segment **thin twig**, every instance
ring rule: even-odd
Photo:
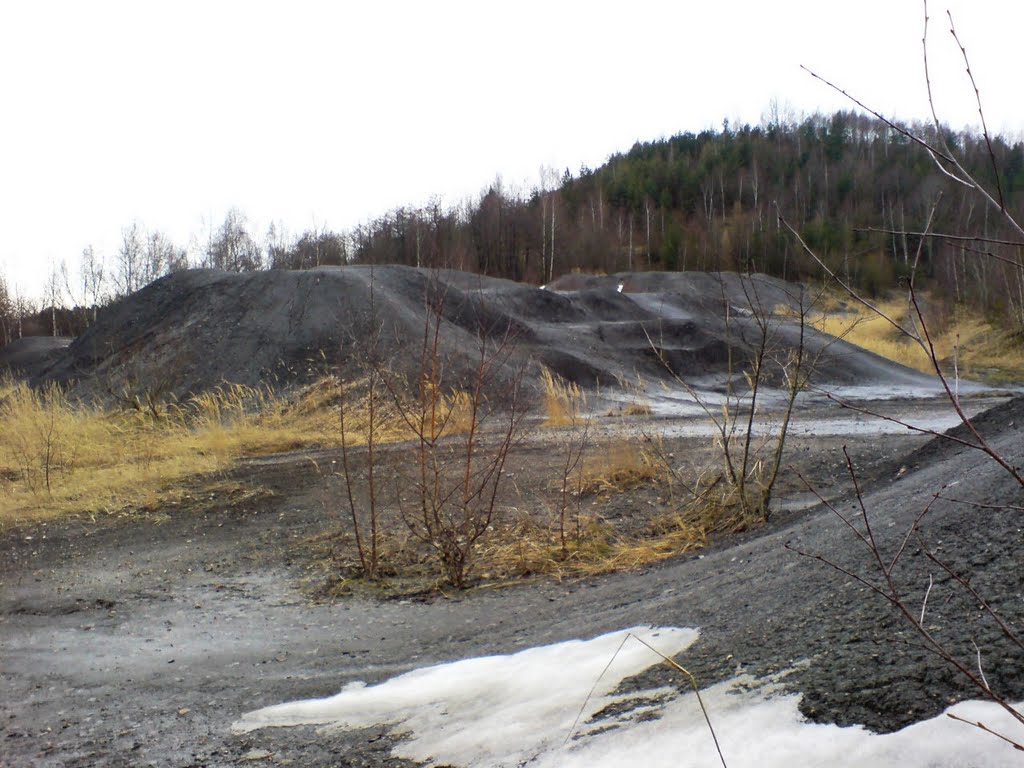
[[[687,677],[692,686],[710,732],[723,768],[727,767],[720,745],[701,695],[695,676],[685,668],[638,636],[628,631],[622,641],[594,683],[574,721],[570,730],[562,744],[563,748],[568,744],[592,697],[598,685],[621,651],[627,641],[631,638],[639,642],[661,658],[666,663]]]
[[[944,239],[957,242],[980,242],[1017,247],[1024,247],[1024,241],[996,238],[980,235],[957,235],[932,231],[913,231],[873,227],[853,227],[854,232],[867,232],[890,235],[904,235],[912,237],[926,237],[938,239]]]
[[[951,11],[946,10],[950,25],[950,32],[961,52],[968,77],[974,90],[978,111],[983,133],[991,163],[1001,211],[1005,213],[1006,208],[1001,183],[999,177],[999,170],[988,130],[980,96],[980,92],[975,80],[965,46],[961,42],[956,31]]]
[[[976,658],[978,673],[987,690],[991,691],[991,688],[984,673],[981,656],[981,651],[977,644],[973,640],[971,641],[976,653]]]
[[[974,189],[978,193],[991,205],[999,210],[1007,222],[1020,234],[1024,236],[1024,229],[1001,203],[981,184],[977,181],[949,151],[946,146],[947,154],[942,158],[951,163],[958,175],[954,174],[943,168],[933,154],[933,158],[944,173],[959,182]],[[922,39],[922,45],[925,77],[929,104],[937,136],[941,141],[942,129],[934,103],[930,79],[930,73],[928,61],[927,36],[928,24],[928,0],[923,0],[924,10],[924,33]]]
[[[888,315],[876,305],[864,298],[850,285],[844,281],[830,268],[806,242],[798,232],[788,222],[782,215],[777,202],[774,202],[778,222],[786,228],[794,237],[803,250],[824,270],[826,274],[840,286],[846,294],[869,310],[912,339],[919,340],[918,335]]]
[[[891,129],[913,142],[921,146],[932,155],[951,163],[955,162],[953,158],[930,144],[925,140],[889,119],[852,95],[842,88],[804,65],[799,65],[802,69],[812,76],[840,94],[878,119]]]
[[[795,467],[790,466],[790,470],[794,472],[798,478],[804,485],[806,489],[815,495],[822,504],[845,524],[853,533],[856,537],[862,541],[865,545],[870,546],[870,543],[863,533],[858,530],[851,520],[841,513],[830,501],[820,494],[816,487],[809,482]]]
[[[990,735],[994,736],[1006,742],[1018,751],[1024,751],[1024,745],[1002,734],[991,729],[979,721],[970,721],[953,713],[947,713],[947,717],[954,720],[971,726],[979,729]]]
[[[1020,262],[1014,259],[997,254],[990,250],[986,250],[975,248],[965,245],[959,246],[963,252],[984,256],[1020,269],[1024,269],[1024,262]]]
[[[921,547],[922,551],[928,559],[938,566],[960,585],[963,589],[967,591],[982,608],[998,625],[1008,639],[1024,650],[1024,643],[1014,630],[985,599],[974,587],[970,582],[952,568],[949,564],[937,557],[925,543],[921,540]]]
[[[924,518],[930,511],[934,503],[934,497],[917,516],[905,535],[901,543],[891,561],[887,571],[887,575],[891,575],[896,567],[897,563],[905,551],[911,538],[915,533],[919,533],[920,526]]]
[[[709,714],[701,696],[698,684],[694,675],[674,660],[652,646],[641,638],[630,633],[631,636],[656,654],[661,657],[664,662],[683,674],[688,678],[694,691],[699,704],[712,737],[720,760],[724,768],[728,768],[718,740],[710,719]]]
[[[981,509],[1003,510],[1024,511],[1024,506],[988,504],[946,496],[938,495],[937,498],[953,503],[968,505]]]
[[[625,644],[633,634],[627,633],[623,638],[620,644],[596,679],[581,707],[562,745],[563,747],[570,741],[576,728],[597,688],[598,685],[621,651]]]

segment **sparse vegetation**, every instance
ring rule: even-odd
[[[577,385],[566,382],[545,368],[542,371],[543,396],[548,426],[561,426],[566,428],[562,445],[564,461],[560,462],[559,493],[557,504],[558,514],[559,540],[563,558],[568,554],[569,527],[568,522],[570,506],[574,507],[574,536],[578,545],[581,539],[581,509],[584,481],[584,454],[590,441],[594,418],[587,410],[586,397]]]
[[[207,477],[211,493],[223,494],[221,474],[240,459],[306,448],[341,447],[364,454],[371,439],[370,412],[375,412],[373,431],[378,446],[411,438],[424,444],[421,469],[426,469],[429,491],[435,469],[440,482],[459,466],[464,486],[467,456],[472,456],[471,491],[486,480],[491,491],[504,466],[485,456],[493,436],[481,438],[482,412],[472,413],[473,394],[462,391],[432,396],[430,388],[421,402],[430,420],[415,425],[424,430],[422,441],[407,423],[419,410],[402,412],[377,390],[377,407],[370,409],[368,381],[359,379],[345,386],[329,376],[287,397],[264,390],[228,384],[180,403],[164,404],[157,419],[146,409],[121,408],[106,410],[70,401],[57,386],[38,391],[8,379],[0,380],[0,415],[6,428],[0,433],[0,520],[4,525],[71,515],[129,514],[181,503],[197,478]],[[619,532],[582,507],[586,498],[609,498],[666,479],[666,466],[638,439],[625,437],[595,446],[581,391],[548,376],[544,384],[560,392],[570,414],[566,463],[550,469],[555,526],[549,526],[539,508],[516,521],[495,518],[489,494],[469,493],[492,511],[472,530],[491,531],[478,556],[461,554],[462,584],[474,566],[489,574],[549,573],[561,576],[637,567],[702,544],[706,533],[689,523],[667,524],[673,517],[668,511],[654,515],[660,521],[634,533]],[[405,567],[419,563],[409,532],[429,535],[427,527],[412,528],[384,504],[394,500],[395,486],[382,481],[374,567],[366,576],[400,575]],[[360,563],[358,542],[349,537],[351,521],[332,536],[335,564]],[[353,485],[365,479],[365,456],[350,468]],[[348,504],[361,522],[365,494],[357,493]],[[394,460],[377,455],[378,471],[395,470]],[[438,493],[438,504],[452,497],[446,479]],[[471,455],[466,452],[470,437],[475,442]],[[372,540],[362,541],[368,556]]]
[[[561,427],[572,426],[580,417],[582,408],[585,404],[585,397],[577,384],[568,382],[554,374],[545,366],[541,371],[542,402],[545,418],[544,426],[553,427]]]
[[[786,312],[770,305],[762,294],[768,286],[758,276],[737,279],[741,306],[733,308],[723,276],[718,277],[722,305],[724,306],[726,361],[724,396],[719,404],[711,401],[674,370],[659,337],[658,342],[648,333],[648,342],[667,372],[693,398],[714,428],[720,460],[710,472],[711,480],[702,491],[697,483],[691,490],[691,503],[701,509],[702,516],[717,507],[719,520],[713,528],[739,530],[754,524],[768,522],[772,514],[773,493],[780,476],[790,424],[799,393],[805,389],[821,355],[827,350],[829,343],[812,352],[808,347],[808,319],[823,291],[811,292],[799,285],[786,298]],[[755,426],[767,389],[777,386],[785,396],[773,422],[760,437]],[[787,338],[794,330],[796,338]]]
[[[958,374],[999,381],[1024,379],[1024,350],[1018,338],[985,318],[980,312],[964,307],[958,307],[943,316],[929,319],[931,334],[939,362],[950,375]],[[817,314],[810,320],[813,326],[896,362],[926,373],[934,373],[934,367],[931,358],[918,342],[899,331],[882,315],[895,318],[911,316],[912,312],[905,297],[886,299],[877,304],[880,314],[859,304],[847,306],[843,310]],[[934,300],[923,302],[926,307],[940,302]]]
[[[131,410],[105,410],[70,401],[55,384],[38,391],[9,380],[0,383],[0,420],[5,426],[0,432],[0,524],[71,514],[105,514],[151,505],[175,494],[175,486],[187,479],[224,470],[236,459],[308,447],[336,445],[338,440],[337,418],[330,404],[337,398],[337,383],[327,378],[288,397],[248,387],[227,385],[167,408],[165,417],[154,419],[148,413]],[[409,437],[400,422],[389,421],[381,432],[383,441]],[[363,442],[363,415],[353,416],[349,440],[356,444]]]
[[[21,373],[39,388],[0,378],[0,520],[6,689],[3,762],[327,763],[394,764],[421,730],[451,743],[461,709],[487,713],[463,741],[483,742],[501,725],[501,698],[561,725],[568,684],[530,672],[535,650],[511,661],[512,682],[493,685],[494,659],[424,671],[387,688],[362,688],[393,673],[462,657],[511,652],[654,615],[704,633],[685,653],[705,685],[728,679],[737,696],[707,698],[735,722],[747,694],[764,692],[771,711],[875,730],[896,729],[969,693],[994,700],[1013,721],[1007,729],[968,708],[948,715],[1024,751],[1023,469],[1024,398],[976,418],[995,388],[962,402],[960,376],[1024,383],[1024,141],[989,136],[979,99],[982,132],[896,123],[862,112],[785,116],[637,144],[596,169],[543,171],[538,190],[495,184],[475,199],[396,210],[342,234],[314,228],[295,239],[272,226],[263,242],[236,208],[186,250],[135,222],[124,229],[117,255],[84,250],[76,278],[54,264],[43,301],[30,303],[0,276],[0,346],[29,332],[81,337],[67,355]],[[547,736],[520,763],[591,761],[606,739],[624,745],[693,708],[653,670],[598,687],[624,645],[606,663],[569,645],[556,649],[560,666],[601,670],[561,747]],[[269,696],[305,699],[337,688],[339,675],[354,698],[380,720],[310,747],[311,730],[243,734],[230,720]],[[617,381],[612,406],[542,367],[536,412],[526,421],[523,376],[539,358],[585,386]],[[928,381],[845,346],[798,408],[825,345],[816,329],[933,376]],[[534,574],[574,583],[523,585],[501,601],[485,593],[450,601],[447,586],[495,588]],[[354,582],[370,595],[428,593],[424,600],[319,602],[320,594],[342,594]],[[951,420],[910,398],[942,386],[961,425],[937,438]],[[400,698],[432,676],[444,687],[409,719]],[[731,730],[736,754],[757,752],[760,712]],[[638,577],[586,578],[603,572],[639,569],[714,541],[706,556],[680,557]],[[863,470],[845,444],[846,492],[833,454],[844,431],[873,462]],[[299,274],[170,275],[194,263],[236,273],[338,266]],[[785,498],[785,463],[812,467],[803,497]],[[376,311],[372,265],[409,265],[394,273]],[[890,757],[922,747],[904,732],[876,751]],[[794,283],[778,288],[767,276],[842,284],[845,295]],[[623,382],[664,365],[663,391]],[[826,752],[855,729],[812,729]],[[876,416],[921,434],[893,436],[861,417]],[[955,748],[935,738],[920,762],[940,762]],[[451,268],[522,281],[512,287],[447,272]],[[758,291],[769,283],[792,300],[770,308]],[[701,285],[655,269],[716,273]],[[666,656],[660,657],[689,679],[710,729],[697,678]],[[707,422],[669,418],[696,410],[679,389],[687,389]],[[133,524],[87,525],[89,518],[132,518]],[[273,380],[277,389],[212,382]],[[537,686],[559,693],[537,707]],[[409,102],[410,122],[431,112]],[[701,756],[697,741],[673,752]],[[447,761],[433,748],[415,760]],[[309,366],[315,348],[333,353]],[[358,278],[371,273],[368,300]]]
[[[583,494],[614,493],[630,490],[646,483],[659,482],[665,479],[665,466],[646,451],[640,442],[623,437],[611,443],[600,446],[600,450],[586,458],[583,462],[579,491]]]

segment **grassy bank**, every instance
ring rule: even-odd
[[[326,379],[287,398],[250,387],[226,386],[179,403],[165,405],[155,412],[139,409],[103,409],[72,402],[58,386],[48,386],[38,391],[6,379],[0,386],[0,525],[71,514],[95,515],[156,506],[177,496],[184,480],[224,470],[241,457],[266,455],[295,449],[339,445],[341,436],[335,404],[341,394],[337,383]],[[365,426],[357,403],[347,425],[349,445],[365,443]],[[378,441],[405,439],[407,430],[393,418],[379,426]]]
[[[995,382],[1024,381],[1024,340],[998,327],[974,310],[959,308],[951,311],[932,310],[928,319],[931,341],[944,372],[950,375],[958,374]],[[811,322],[815,327],[896,362],[926,373],[935,373],[934,368],[927,352],[920,344],[893,327],[891,323],[866,307],[858,304],[839,305],[836,301],[831,307],[812,316]],[[884,314],[911,328],[915,326],[909,315],[906,298],[881,300],[877,305]]]

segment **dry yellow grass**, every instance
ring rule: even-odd
[[[1024,345],[974,312],[959,309],[947,323],[933,323],[929,329],[936,352],[944,372],[1012,378],[1024,376]],[[935,373],[928,353],[915,341],[894,328],[889,322],[865,307],[857,305],[840,312],[814,314],[811,322],[815,327],[903,365],[925,372]],[[907,323],[907,302],[893,299],[878,303],[880,311],[902,323]]]
[[[326,379],[285,400],[264,390],[228,385],[168,409],[166,417],[157,421],[136,411],[106,411],[69,402],[59,388],[51,386],[39,391],[8,381],[0,385],[0,524],[78,513],[101,514],[154,505],[175,494],[184,480],[224,469],[240,457],[267,454],[304,447],[339,445],[341,436],[336,405],[341,394],[337,384]],[[350,446],[366,442],[365,403],[353,396],[348,405],[347,436]],[[392,414],[379,414],[376,439],[383,442],[408,438],[408,428]]]
[[[584,459],[579,487],[582,493],[589,494],[607,492],[619,492],[631,489],[648,482],[662,479],[667,473],[666,467],[634,441],[627,441],[614,444]]]
[[[642,401],[632,401],[623,408],[623,414],[627,416],[644,416],[651,415],[652,409],[649,403]]]
[[[520,578],[527,575],[542,574],[560,579],[641,568],[675,555],[703,547],[707,542],[707,534],[700,526],[688,521],[680,515],[658,517],[648,533],[633,535],[618,534],[611,525],[599,518],[588,516],[583,520],[580,539],[571,539],[565,551],[561,547],[557,530],[540,526],[528,518],[520,521],[502,535],[489,540],[479,554],[479,569],[485,579]]]
[[[586,407],[586,396],[576,384],[569,382],[554,374],[548,368],[543,368],[541,374],[541,380],[543,392],[542,401],[545,417],[545,426],[554,427],[572,426],[580,422]]]
[[[468,433],[474,429],[473,418],[474,420],[473,401],[471,393],[464,391],[456,391],[442,399],[442,407],[444,414],[444,428],[443,433],[447,435]]]

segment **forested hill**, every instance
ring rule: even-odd
[[[634,145],[596,169],[544,171],[540,185],[527,193],[508,189],[498,181],[476,198],[450,207],[438,201],[422,207],[400,207],[347,233],[316,229],[294,237],[272,224],[264,237],[250,231],[244,213],[232,208],[219,228],[209,231],[205,246],[181,248],[159,231],[146,231],[137,221],[124,228],[117,253],[101,254],[86,246],[76,269],[53,268],[44,302],[37,305],[11,290],[0,274],[0,345],[29,334],[78,335],[95,319],[99,307],[130,294],[163,275],[193,266],[232,271],[305,268],[356,263],[396,264],[449,268],[541,284],[575,270],[594,272],[677,270],[759,272],[791,280],[822,276],[823,269],[802,248],[799,237],[840,276],[869,295],[901,284],[917,260],[917,277],[935,296],[978,308],[1003,327],[1024,333],[1024,249],[1003,212],[976,191],[953,180],[933,157],[906,133],[943,145],[1019,221],[1024,221],[1024,143],[993,137],[990,152],[984,136],[917,124],[900,131],[874,118],[850,112],[821,115],[689,133]],[[948,237],[920,237],[924,229]]]
[[[821,274],[820,270],[778,220],[777,212],[838,272],[869,292],[896,285],[916,256],[919,237],[882,231],[921,232],[934,208],[931,230],[948,234],[1010,237],[1002,215],[973,191],[950,180],[921,146],[877,119],[848,111],[785,122],[691,133],[634,145],[628,152],[612,155],[601,168],[567,171],[526,196],[508,192],[498,182],[479,199],[461,208],[398,209],[357,230],[353,236],[354,260],[447,266],[540,283],[574,269],[611,272],[633,268],[757,271],[792,279]],[[1019,315],[1024,276],[1018,267],[978,256],[979,245],[931,239],[922,251],[923,273],[952,298]],[[1008,209],[1018,215],[1024,207],[1024,144],[993,137],[991,156],[982,135],[945,129],[944,138],[969,171],[1003,198]],[[934,127],[913,124],[907,129],[934,142]]]

